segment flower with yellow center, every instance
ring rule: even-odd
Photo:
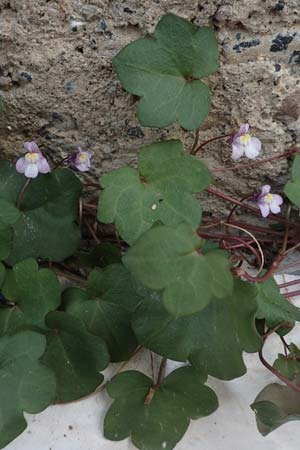
[[[50,168],[48,163],[46,159],[41,152],[35,142],[26,142],[24,145],[25,153],[26,153],[24,157],[19,158],[16,164],[16,170],[20,173],[24,174],[28,178],[36,178],[40,172],[41,173],[45,174],[50,172]]]
[[[232,159],[236,160],[245,155],[247,158],[252,159],[256,158],[258,156],[261,149],[261,144],[260,140],[255,137],[252,137],[248,132],[249,128],[249,124],[243,124],[235,135],[231,137],[230,142],[232,146]]]
[[[248,134],[243,134],[240,138],[240,144],[243,145],[248,145],[251,141],[251,135],[247,133]]]
[[[86,162],[88,158],[88,156],[86,152],[82,152],[79,156],[78,158],[81,164],[86,163]]]
[[[82,172],[88,171],[90,168],[90,160],[92,155],[90,151],[85,151],[80,147],[78,147],[78,150],[70,155],[69,158],[70,166]]]
[[[25,156],[26,161],[30,164],[34,164],[39,160],[40,156],[40,154],[36,153],[27,153]]]
[[[269,193],[268,194],[264,196],[264,201],[269,204],[271,204],[273,200],[273,194]]]
[[[266,185],[262,187],[262,190],[260,194],[256,196],[256,198],[257,204],[260,210],[263,217],[267,217],[270,213],[277,214],[281,211],[280,205],[281,206],[283,202],[282,196],[275,194],[270,193],[271,187],[268,185]]]

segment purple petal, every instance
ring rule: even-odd
[[[233,143],[232,146],[232,156],[231,156],[233,160],[237,160],[244,155],[244,150],[242,146],[235,143]]]
[[[248,133],[249,128],[249,124],[247,123],[241,125],[239,130],[237,134],[240,136]]]
[[[268,216],[270,212],[270,208],[268,204],[262,203],[260,204],[258,204],[260,210],[262,215],[264,218]]]
[[[88,171],[90,167],[88,163],[83,163],[79,164],[76,164],[76,167],[79,171],[84,172]]]
[[[264,185],[262,188],[261,194],[262,196],[266,195],[270,192],[271,188],[271,186],[269,185]]]
[[[39,172],[36,164],[28,164],[25,170],[25,176],[28,178],[35,178],[37,177]]]
[[[48,163],[45,157],[41,157],[37,162],[37,167],[39,172],[45,174],[50,172],[50,168]]]
[[[26,158],[22,157],[20,158],[19,158],[16,164],[16,168],[17,172],[22,173],[24,173],[26,168],[28,164],[25,159]]]
[[[280,195],[274,194],[273,195],[273,202],[271,202],[277,205],[282,205],[283,203],[283,199]]]
[[[273,202],[269,205],[270,207],[270,209],[273,214],[278,214],[281,210],[280,206]]]
[[[260,140],[259,139],[255,137],[251,137],[251,141],[252,143],[256,148],[259,153],[261,150],[262,144]]]
[[[37,145],[34,141],[30,142],[25,142],[24,144],[24,148],[26,152],[32,153],[36,153],[41,154],[41,153]]]
[[[256,158],[258,156],[261,149],[261,143],[259,140],[259,139],[252,137],[250,143],[245,146],[245,154],[247,158],[252,159]]]

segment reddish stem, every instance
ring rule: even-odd
[[[262,353],[262,348],[259,352],[259,356],[260,360],[265,367],[278,378],[282,381],[293,390],[297,392],[300,392],[300,386],[298,386],[293,383],[285,377],[278,371],[265,360]]]
[[[200,230],[202,229],[198,230],[198,235],[202,237],[202,238],[209,239],[219,240],[224,239],[230,240],[231,238],[233,239],[236,237],[240,237],[238,236],[226,234],[216,233],[203,232]],[[262,242],[269,243],[274,243],[274,239],[262,238],[258,239]],[[254,240],[249,236],[250,237],[246,236],[243,239],[250,241]]]
[[[229,171],[244,168],[254,167],[254,166],[258,165],[278,159],[291,156],[295,153],[299,151],[299,148],[295,147],[283,153],[267,158],[255,161],[256,162],[245,164],[239,164],[223,168],[218,168],[212,169],[212,172],[216,173]]]
[[[295,284],[300,284],[300,280],[291,280],[293,281],[283,283],[278,285],[278,286],[280,289],[283,288],[290,286],[297,285]]]
[[[223,135],[212,138],[206,141],[196,148],[191,151],[192,156],[193,155],[196,155],[199,150],[200,150],[208,144],[214,141],[215,141],[226,138],[231,137],[233,133],[231,133],[229,134]]]
[[[249,224],[245,222],[234,220],[230,220],[230,223],[239,226],[248,230],[251,230],[259,232],[264,233],[280,236],[282,237],[283,233],[283,231],[275,231],[268,227],[259,226],[257,225]],[[209,224],[214,225],[212,224],[218,225],[222,225],[222,221],[215,221],[217,222],[207,220],[203,217],[203,222]]]
[[[238,237],[234,237],[234,239],[240,242],[242,242],[242,246],[247,248],[251,251],[250,252],[254,254],[258,262],[259,267],[260,266],[262,262],[261,257],[259,254],[251,244],[243,239],[243,238]],[[226,250],[230,250],[224,241],[224,247]]]
[[[292,297],[299,296],[300,294],[300,290],[296,290],[298,291],[294,291],[286,293],[282,293],[281,295],[286,298],[290,298]]]
[[[261,213],[259,209],[243,203],[211,187],[206,189],[207,192],[217,197],[234,204],[239,206],[252,212],[257,215],[261,216]],[[269,220],[271,220],[282,223],[286,224],[288,222],[287,221],[284,217],[280,216],[276,216],[272,214],[271,213],[268,217]]]
[[[16,205],[19,210],[25,193],[31,181],[31,178],[28,178],[22,188],[19,194],[17,201],[17,205]]]
[[[291,268],[298,264],[300,264],[300,260],[297,260],[284,266],[282,266],[275,270],[275,272],[281,272]]]

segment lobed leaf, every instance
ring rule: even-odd
[[[273,367],[277,370],[286,378],[292,381],[296,378],[300,376],[300,361],[292,356],[289,355],[288,357],[282,354],[278,354],[278,358],[274,361]]]
[[[262,283],[257,283],[257,299],[258,307],[257,318],[260,319],[264,318],[266,320],[268,327],[272,328],[281,323],[288,323],[296,321],[300,321],[300,309],[296,307],[282,296],[276,282],[272,276],[266,281]]]
[[[114,264],[102,269],[94,269],[90,274],[87,285],[87,292],[82,291],[80,293],[73,288],[68,289],[63,295],[68,297],[67,304],[65,308],[68,313],[82,320],[89,332],[104,339],[108,347],[112,362],[116,362],[129,359],[132,353],[137,347],[137,341],[131,327],[131,322],[132,314],[141,297],[137,292],[136,288],[136,284],[130,274],[124,266],[120,264]]]
[[[218,47],[216,38],[212,29],[207,27],[197,27],[185,19],[170,13],[162,17],[157,26],[153,35],[134,41],[121,50],[113,60],[113,67],[117,73],[124,88],[131,93],[141,97],[138,106],[137,113],[140,123],[145,126],[163,128],[177,121],[184,129],[193,130],[200,126],[207,116],[210,108],[210,90],[200,79],[209,75],[218,69]]]
[[[0,308],[0,336],[7,333],[12,333],[21,327],[28,326],[45,327],[45,318],[48,312],[55,310],[60,305],[61,292],[60,285],[57,278],[53,272],[47,269],[39,269],[37,262],[32,259],[27,259],[15,265],[13,269],[8,271],[2,287],[2,292],[9,304]]]
[[[39,362],[39,360],[45,349],[46,341],[43,335],[30,331],[23,331],[11,336],[5,336],[0,338],[0,448],[3,448],[24,431],[27,425],[23,412],[34,414],[39,412],[46,408],[54,399],[56,386],[54,374],[46,367]]]
[[[230,269],[228,258],[225,252],[215,251],[207,252],[204,256],[200,250],[202,241],[194,230],[187,224],[181,224],[176,229],[161,225],[154,227],[145,233],[138,240],[127,252],[123,258],[124,264],[146,288],[163,291],[162,297],[165,308],[174,316],[178,317],[195,313],[207,307],[213,296],[223,297],[232,292],[233,284],[233,279]]]
[[[1,259],[7,258],[7,264],[12,265],[19,261],[29,257],[38,258],[45,258],[56,261],[63,260],[74,253],[80,243],[80,230],[75,222],[81,188],[81,184],[77,177],[69,169],[57,169],[50,174],[42,175],[31,181],[24,194],[19,214],[19,219],[10,226],[3,224],[0,216],[0,247],[4,246],[5,250],[0,250]],[[25,176],[18,173],[13,165],[3,160],[0,164],[0,201],[10,205],[11,211],[9,217],[14,216],[18,197],[26,181]]]
[[[114,400],[105,418],[104,425],[104,433],[106,438],[115,441],[123,440],[130,435],[135,446],[142,450],[151,450],[162,449],[169,450],[173,449],[185,433],[190,423],[190,419],[194,420],[211,414],[218,408],[218,401],[214,392],[204,384],[206,377],[189,367],[183,367],[176,370],[166,377],[155,391],[150,404],[145,405],[145,400],[150,390],[153,386],[153,381],[145,375],[136,371],[128,371],[115,376],[109,384],[107,389],[109,394]]]
[[[109,357],[106,345],[102,339],[87,332],[82,322],[78,319],[62,311],[48,313],[46,320],[46,325],[51,330],[46,333],[47,343],[46,350],[42,357],[42,362],[53,371],[56,377],[56,387],[55,402],[68,402],[76,400],[89,394],[95,390],[102,382],[104,378],[100,371],[106,368],[109,363]]]
[[[159,295],[155,294],[147,298],[139,305],[133,318],[132,326],[140,344],[163,356],[173,360],[182,361],[190,360],[192,365],[217,378],[228,380],[241,376],[247,371],[241,354],[245,351],[250,353],[258,351],[261,346],[261,340],[256,330],[255,323],[256,303],[255,299],[256,291],[254,285],[235,279],[233,293],[222,298],[214,297],[206,308],[199,312],[190,316],[176,318],[169,314],[165,309]]]
[[[138,159],[138,170],[127,167],[114,170],[104,175],[100,181],[104,189],[101,194],[99,201],[98,220],[104,223],[110,223],[114,222],[121,237],[131,245],[157,221],[169,226],[176,226],[183,222],[188,222],[194,229],[199,226],[201,219],[201,209],[197,201],[192,194],[203,191],[211,182],[211,174],[202,162],[193,156],[185,154],[182,143],[176,140],[169,140],[155,143],[145,147],[140,151]]]
[[[276,382],[265,387],[256,398],[254,402],[251,406],[256,415],[257,426],[261,434],[265,436],[280,426],[290,421],[300,420],[300,393],[296,392],[287,386],[279,385]]]

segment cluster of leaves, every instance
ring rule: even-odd
[[[97,215],[99,222],[114,225],[127,250],[121,253],[118,248],[106,243],[94,247],[89,253],[80,248],[81,238],[77,217],[82,184],[73,171],[59,168],[28,183],[9,161],[0,163],[0,449],[6,445],[26,428],[23,412],[36,413],[53,403],[74,401],[91,393],[103,382],[102,370],[111,362],[128,361],[140,345],[167,359],[181,362],[182,366],[163,379],[154,380],[136,370],[117,374],[107,386],[113,401],[105,419],[104,432],[107,438],[117,441],[130,436],[137,447],[144,450],[172,449],[186,432],[190,421],[213,413],[219,407],[216,395],[205,383],[208,375],[228,381],[246,373],[243,353],[261,351],[264,330],[285,323],[291,326],[300,319],[300,310],[283,299],[273,278],[259,284],[250,283],[234,277],[229,254],[199,237],[197,230],[201,222],[202,212],[196,196],[211,184],[212,176],[202,161],[186,153],[180,140],[169,140],[148,145],[139,151],[137,169],[126,167],[111,171],[100,178],[101,190]],[[172,14],[166,14],[158,24],[153,35],[131,43],[114,58],[113,65],[125,89],[141,98],[138,105],[138,117],[144,126],[164,127],[177,121],[186,130],[195,130],[207,116],[210,105],[210,89],[200,80],[218,69],[217,43],[213,31],[205,27],[199,28]],[[300,418],[300,399],[286,387],[271,384],[260,394],[251,407],[256,412],[259,429],[265,434],[286,421]],[[80,266],[85,268],[87,279],[79,286],[63,287],[51,265],[65,260],[75,254]],[[292,344],[289,355],[278,355],[273,367],[292,382],[300,376],[300,351]],[[286,195],[299,207],[299,161],[296,156],[291,181],[286,187]]]

